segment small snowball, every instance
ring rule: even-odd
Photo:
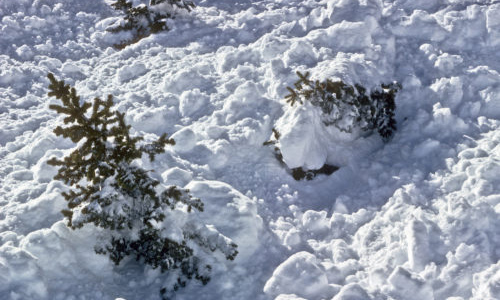
[[[431,44],[425,43],[426,44],[422,44],[419,48],[419,50],[423,52],[428,56],[431,57],[429,56],[433,55],[435,59],[436,55],[436,51],[435,47]]]
[[[439,56],[438,56],[436,61],[434,65],[437,69],[443,72],[448,73],[452,72],[456,67],[460,65],[463,61],[462,57],[458,55],[451,55],[447,53],[445,53]]]
[[[34,46],[35,49],[40,52],[44,53],[48,53],[52,51],[55,47],[53,43],[52,44],[52,39],[49,38],[49,39],[44,42],[46,43],[39,44]],[[60,67],[59,65],[58,67]]]
[[[413,37],[423,40],[435,42],[439,42],[444,40],[445,38],[449,36],[449,32],[438,23],[435,16],[430,13],[426,11],[420,10],[414,10],[409,17],[404,19],[395,26],[392,31],[398,36]]]
[[[82,72],[81,68],[74,63],[70,62],[67,62],[62,65],[61,71],[65,74],[69,76],[82,73]]]
[[[184,186],[192,180],[192,173],[188,171],[181,169],[177,167],[173,167],[175,168],[171,168],[164,172],[161,175],[164,182],[170,185],[175,185],[183,187]]]
[[[480,113],[484,116],[495,119],[500,119],[500,87],[489,87],[479,92],[483,100]]]
[[[209,166],[212,168],[218,169],[223,167],[227,164],[230,159],[234,154],[234,146],[230,144],[229,140],[224,139],[220,139],[211,144],[208,147],[213,154],[209,162]]]
[[[343,21],[323,30],[321,29],[312,32],[308,35],[315,44],[319,44],[323,47],[329,47],[344,52],[360,52],[371,46],[373,42],[372,33],[377,26],[377,21],[372,18],[374,17],[367,17],[365,21],[361,22],[353,22]]]
[[[290,250],[291,249],[295,246],[299,245],[301,242],[300,232],[295,228],[293,228],[288,231],[285,234],[283,241],[283,245],[287,246]]]
[[[218,67],[220,72],[227,72],[243,64],[248,64],[257,65],[259,61],[259,57],[258,53],[251,48],[240,49],[236,49],[233,47],[227,47],[223,49],[227,51],[221,51],[219,60],[221,62]]]
[[[328,281],[325,273],[318,260],[313,254],[306,252],[300,252],[291,256],[276,269],[271,278],[265,283],[264,292],[270,296],[274,297],[280,294],[294,294],[309,299],[318,297],[328,286]]]
[[[126,82],[141,76],[147,73],[148,71],[144,63],[140,62],[135,62],[130,65],[127,65],[120,68],[117,73],[119,82],[122,83]]]
[[[467,84],[470,86],[474,86],[477,89],[485,89],[491,86],[496,86],[500,80],[500,74],[496,70],[491,68],[488,66],[481,65],[474,68],[467,70],[469,76]]]
[[[441,107],[441,103],[436,103],[433,107],[433,119],[423,128],[423,132],[430,134],[438,134],[443,142],[446,138],[454,135],[455,134],[460,135],[464,132],[466,132],[469,127],[464,121],[455,115],[454,116],[449,108],[445,107]]]
[[[201,93],[197,87],[196,89],[185,91],[180,95],[179,100],[179,110],[182,116],[187,117],[193,117],[195,118],[203,115],[207,113],[207,105],[209,105],[209,96],[204,93]]]
[[[463,80],[459,77],[452,77],[450,78],[441,78],[434,83],[430,87],[433,91],[437,93],[438,97],[440,98],[440,102],[446,107],[454,109],[462,102],[463,96]]]
[[[484,179],[490,183],[497,186],[500,186],[500,162],[499,160],[489,159],[488,161],[483,164],[477,169],[477,173],[480,177],[480,178]]]
[[[211,93],[213,89],[213,84],[211,79],[207,76],[201,74],[199,68],[193,68],[189,69],[184,69],[173,75],[167,76],[165,77],[163,90],[166,92],[177,94],[181,94],[187,90],[191,90],[196,88],[206,93]]]
[[[18,242],[18,236],[15,232],[11,231],[3,231],[5,232],[0,232],[0,245],[7,244],[5,243],[10,242],[14,244]]]
[[[10,67],[10,68],[2,70],[2,72],[0,72],[0,86],[6,87],[7,86],[11,86],[17,83],[29,81],[27,76],[22,68],[18,67]]]
[[[286,66],[299,65],[303,64],[307,66],[311,66],[317,61],[318,57],[317,51],[315,49],[312,44],[304,41],[295,41],[290,47],[284,54],[284,58],[283,60]]]
[[[43,66],[49,69],[50,70],[54,70],[62,67],[62,63],[59,59],[53,58],[45,58],[39,62],[39,66]]]
[[[131,124],[136,130],[140,130],[148,132],[152,132],[160,135],[164,133],[166,128],[169,124],[170,119],[168,118],[172,113],[173,108],[171,106],[170,108],[165,105],[157,107],[150,107],[141,109],[130,113],[129,116],[132,117]]]
[[[40,158],[44,156],[47,151],[56,148],[57,143],[56,140],[52,134],[45,136],[42,134],[40,134],[35,141],[31,144],[22,149],[26,150],[27,158],[30,163],[36,163]]]
[[[359,284],[355,283],[351,283],[342,287],[341,291],[331,300],[363,300],[370,299],[369,295],[367,293]]]
[[[183,153],[191,151],[196,145],[197,141],[197,137],[195,133],[189,128],[185,127],[173,134],[171,138],[175,140],[174,150],[178,152]]]
[[[57,173],[57,167],[48,165],[47,161],[54,157],[61,159],[64,155],[63,151],[57,150],[48,150],[38,161],[32,168],[34,175],[34,179],[39,182],[50,182]]]
[[[350,259],[357,259],[358,257],[354,250],[350,247],[347,244],[344,240],[340,239],[336,239],[331,241],[329,247],[332,253],[332,261],[336,263],[341,263],[346,261]]]
[[[275,59],[281,55],[283,53],[290,47],[289,45],[289,41],[284,39],[279,39],[273,36],[265,36],[262,38],[261,51],[262,57],[266,60],[270,60]]]
[[[263,97],[263,92],[258,84],[248,81],[238,86],[234,92],[224,103],[224,105],[221,111],[216,113],[219,114],[224,118],[226,123],[232,123],[245,118],[255,118],[259,116],[255,113],[263,110],[266,111],[272,110],[270,106],[272,103],[267,99]]]
[[[43,15],[47,15],[51,13],[52,10],[51,9],[49,6],[44,4],[45,5],[42,5],[40,9],[40,13]]]
[[[227,184],[222,182],[214,181],[191,181],[186,187],[191,193],[194,196],[202,199],[205,204],[204,213],[198,216],[203,219],[203,223],[212,224],[222,233],[233,240],[238,246],[239,253],[235,260],[241,263],[250,262],[255,259],[256,251],[266,244],[266,235],[263,229],[263,219],[258,215],[256,201],[247,197]]]
[[[388,281],[392,286],[392,290],[396,297],[400,299],[415,300],[423,300],[421,299],[433,300],[434,296],[432,288],[421,278],[417,275],[412,273],[400,266],[398,266],[392,273],[389,277]]]
[[[329,219],[327,219],[327,213],[326,211],[322,211],[318,212],[319,211],[307,210],[302,217],[302,224],[306,230],[313,232],[323,232],[329,230]]]
[[[22,181],[31,180],[33,179],[33,172],[30,170],[17,170],[12,172],[8,175],[8,176],[16,180]]]
[[[17,55],[22,59],[25,60],[30,60],[33,56],[34,55],[33,52],[29,46],[25,45],[23,45],[16,50]]]

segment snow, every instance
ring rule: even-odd
[[[125,113],[133,132],[152,140],[165,132],[177,142],[152,162],[138,161],[165,185],[173,184],[187,188],[206,205],[197,217],[237,243],[239,253],[234,261],[227,261],[220,252],[212,257],[212,278],[206,287],[195,281],[177,292],[179,299],[500,299],[500,61],[500,5],[494,1],[279,0],[198,0],[196,9],[169,21],[170,31],[154,34],[119,51],[111,46],[132,37],[126,32],[115,34],[105,31],[120,19],[107,0],[86,1],[68,0],[0,1],[0,299],[159,299],[159,289],[169,276],[141,266],[130,257],[116,267],[107,257],[93,252],[98,230],[90,225],[74,231],[66,227],[61,210],[67,206],[61,194],[68,187],[53,178],[58,169],[47,164],[49,158],[66,156],[76,145],[51,133],[63,120],[47,107],[55,101],[47,97],[48,71],[75,87],[83,100],[112,94],[118,110]],[[341,79],[350,84],[359,83],[370,89],[395,80],[403,85],[396,97],[397,132],[387,144],[375,134],[345,133],[321,123],[318,108],[309,104],[290,106],[283,98],[296,80],[296,71],[310,71],[312,79]],[[319,175],[311,181],[295,181],[273,154],[272,147],[261,145],[272,136],[272,128],[278,129],[283,160],[290,167],[320,168],[325,162],[341,168],[331,175]]]
[[[308,252],[302,251],[292,255],[275,270],[271,278],[264,287],[264,292],[271,296],[276,296],[280,294],[293,294],[307,298],[319,298],[323,296],[324,291],[323,291],[328,284],[328,280],[324,271],[314,255]]]

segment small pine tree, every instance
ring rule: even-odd
[[[194,3],[191,1],[177,0],[150,0],[149,5],[142,4],[134,7],[131,2],[124,0],[117,0],[110,5],[116,10],[118,10],[125,14],[124,23],[109,30],[112,32],[127,31],[135,30],[134,38],[130,41],[123,42],[122,44],[114,45],[118,48],[122,48],[154,33],[164,30],[169,30],[165,20],[174,18],[177,10],[185,10],[189,12],[195,7]]]
[[[351,132],[354,127],[358,127],[365,131],[373,130],[377,130],[384,141],[388,141],[396,129],[396,122],[394,117],[395,103],[395,95],[401,89],[401,85],[397,83],[385,84],[381,85],[382,89],[377,89],[373,91],[368,95],[365,88],[357,83],[353,86],[345,84],[343,81],[333,81],[329,79],[321,82],[319,80],[313,81],[309,79],[310,74],[308,71],[304,74],[297,72],[299,78],[294,84],[294,88],[287,87],[289,94],[285,96],[286,102],[293,106],[297,103],[302,104],[307,101],[316,106],[320,107],[323,113],[323,121],[325,125],[333,125],[343,132]]]
[[[101,243],[95,246],[96,253],[107,254],[115,264],[119,264],[124,257],[131,255],[153,268],[160,268],[161,272],[177,270],[178,278],[174,290],[185,285],[188,280],[194,278],[205,284],[209,281],[210,266],[194,255],[194,250],[188,245],[188,241],[192,241],[202,249],[209,251],[219,250],[231,261],[237,256],[236,244],[218,232],[196,221],[190,221],[181,228],[182,236],[178,241],[167,237],[172,228],[166,228],[164,221],[175,214],[187,214],[194,210],[203,211],[203,203],[190,195],[188,190],[174,186],[164,187],[156,180],[149,176],[148,172],[134,164],[134,160],[140,159],[145,153],[152,162],[156,155],[165,152],[164,147],[176,143],[164,134],[151,143],[145,143],[142,137],[129,135],[131,126],[125,123],[125,114],[112,110],[113,98],[110,94],[105,101],[95,97],[93,104],[81,101],[75,89],[61,81],[56,80],[53,74],[47,74],[50,82],[48,95],[61,100],[62,105],[50,105],[49,107],[59,113],[66,115],[64,119],[65,127],[59,126],[54,130],[56,135],[71,139],[74,143],[78,143],[78,148],[62,160],[53,158],[47,163],[60,167],[54,179],[63,181],[74,188],[62,194],[68,203],[68,208],[62,211],[68,222],[69,228],[76,229],[90,223],[104,229]]]

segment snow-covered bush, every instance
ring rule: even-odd
[[[142,137],[129,135],[131,126],[125,123],[124,114],[112,110],[113,99],[110,94],[105,102],[97,97],[93,103],[80,101],[75,89],[49,74],[49,95],[61,100],[62,105],[50,105],[51,109],[65,115],[64,123],[69,125],[64,127],[58,126],[53,132],[71,139],[79,147],[61,161],[53,157],[48,163],[60,167],[54,179],[61,180],[74,188],[67,192],[62,195],[68,202],[68,208],[63,213],[72,229],[80,228],[89,223],[103,229],[100,240],[95,247],[96,253],[107,254],[115,264],[119,264],[126,256],[133,255],[139,261],[163,272],[169,271],[169,275],[176,277],[174,284],[165,287],[164,292],[175,290],[185,285],[189,279],[195,278],[204,284],[208,283],[211,266],[207,264],[196,253],[219,251],[225,255],[226,259],[233,260],[238,253],[236,244],[213,228],[200,222],[193,211],[203,211],[203,204],[200,199],[193,198],[187,189],[182,189],[176,186],[164,186],[150,176],[147,171],[138,166],[137,162],[145,153],[152,162],[157,154],[164,153],[166,144],[175,145],[174,139],[169,139],[165,133],[155,141],[146,144]]]
[[[394,118],[395,102],[395,95],[401,87],[398,83],[382,84],[382,89],[377,89],[373,91],[367,96],[365,88],[357,83],[353,86],[346,84],[342,81],[334,81],[327,79],[321,82],[319,80],[313,81],[309,79],[309,71],[304,74],[297,72],[299,79],[294,85],[295,89],[291,87],[287,87],[289,94],[285,97],[292,107],[296,103],[302,104],[308,100],[313,106],[320,107],[322,112],[321,119],[326,126],[333,125],[343,132],[351,133],[354,127],[357,127],[364,131],[377,130],[384,141],[388,141],[396,129],[396,122]]]
[[[330,174],[339,168],[327,163],[329,157],[336,156],[335,162],[340,165],[343,157],[348,157],[353,155],[343,155],[342,151],[348,153],[354,141],[361,136],[365,136],[376,130],[385,143],[389,140],[396,129],[396,123],[394,115],[396,94],[402,87],[397,83],[384,84],[368,93],[366,88],[359,84],[349,85],[340,80],[336,81],[328,79],[322,81],[309,79],[310,73],[297,72],[299,79],[294,83],[294,87],[287,87],[289,94],[285,96],[286,101],[291,106],[277,122],[271,139],[263,144],[268,145],[273,144],[276,157],[290,169],[294,179],[311,179],[319,173]]]
[[[119,25],[108,29],[112,32],[127,31],[134,31],[134,37],[132,40],[124,42],[115,46],[118,48],[122,48],[130,44],[134,43],[147,36],[153,33],[168,29],[166,21],[175,17],[179,10],[191,11],[195,6],[192,1],[176,0],[150,0],[148,5],[142,3],[136,6],[133,5],[133,3],[126,0],[117,0],[110,5],[115,9],[121,11],[126,15]]]

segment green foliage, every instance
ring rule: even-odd
[[[183,229],[183,240],[173,240],[166,237],[170,229],[162,225],[166,219],[176,213],[189,213],[194,210],[203,211],[203,203],[190,195],[188,190],[173,186],[167,187],[162,191],[158,188],[160,183],[149,175],[147,171],[135,165],[134,160],[141,159],[144,153],[152,162],[156,155],[164,152],[165,145],[174,145],[175,141],[164,134],[155,141],[146,144],[140,136],[131,136],[130,131],[131,126],[126,124],[124,114],[113,110],[113,98],[110,94],[105,101],[95,98],[92,104],[88,102],[82,102],[75,89],[49,74],[49,95],[61,100],[62,105],[52,105],[48,107],[65,116],[64,121],[65,126],[58,126],[54,131],[56,135],[71,139],[74,143],[78,143],[78,148],[61,160],[53,158],[47,163],[60,167],[54,179],[61,180],[74,188],[62,194],[67,202],[68,208],[62,211],[72,229],[82,228],[87,222],[104,229],[109,238],[94,247],[97,253],[108,254],[115,264],[119,264],[125,256],[133,255],[138,260],[154,268],[160,268],[162,272],[169,270],[179,270],[177,288],[184,285],[188,279],[195,278],[206,284],[209,279],[208,272],[211,266],[202,264],[187,243],[189,239],[202,248],[210,251],[221,250],[231,261],[237,254],[237,246],[218,232],[203,230],[204,226],[199,226],[195,229]]]
[[[297,103],[304,104],[304,101],[308,101],[315,106],[320,107],[323,113],[323,122],[327,125],[333,125],[343,132],[351,132],[354,127],[358,127],[365,131],[373,130],[377,130],[384,141],[388,141],[391,137],[396,129],[396,122],[394,116],[395,106],[395,95],[401,89],[401,85],[397,83],[382,84],[381,89],[377,89],[368,94],[365,88],[358,84],[352,86],[340,81],[333,81],[329,79],[322,81],[317,80],[313,81],[309,79],[310,74],[308,71],[304,74],[297,72],[299,79],[294,83],[294,87],[287,87],[289,94],[285,96],[286,102],[293,106]]]
[[[274,145],[273,151],[274,149],[274,154],[276,158],[282,165],[286,166],[285,162],[284,164],[283,156],[279,147],[277,146],[279,138],[281,137],[281,135],[277,129],[273,128],[272,127],[273,137],[269,140],[264,142],[263,145],[265,146],[269,146]]]
[[[132,3],[126,0],[117,0],[110,5],[115,9],[122,12],[125,16],[122,24],[111,29],[110,32],[129,31],[135,31],[133,39],[114,46],[121,49],[128,45],[132,44],[149,35],[160,31],[169,29],[166,23],[166,19],[171,19],[175,17],[175,11],[180,9],[190,12],[195,6],[192,1],[178,0],[150,0],[149,5],[142,4],[137,6],[133,6]]]
[[[325,126],[334,126],[341,131],[350,133],[355,129],[370,132],[376,129],[385,143],[391,138],[396,128],[396,122],[394,117],[396,93],[401,89],[401,85],[397,83],[382,84],[380,89],[375,89],[368,93],[366,88],[358,84],[349,85],[340,80],[336,81],[328,79],[322,81],[309,79],[310,73],[297,72],[298,79],[292,87],[287,87],[288,93],[285,97],[286,102],[293,106],[309,103],[321,109],[321,120]],[[320,168],[315,170],[310,170],[300,167],[291,169],[287,167],[280,147],[280,133],[273,127],[273,135],[271,139],[263,143],[264,146],[274,146],[274,155],[278,160],[296,180],[306,179],[310,180],[319,174],[329,175],[338,170],[337,166],[325,164]]]
[[[124,115],[116,111],[110,111],[113,104],[113,98],[110,94],[105,101],[95,97],[93,104],[86,102],[80,103],[80,97],[76,94],[76,90],[62,81],[57,81],[53,75],[49,73],[48,77],[51,82],[48,95],[61,100],[62,105],[52,105],[48,107],[59,113],[67,115],[64,119],[64,124],[72,124],[66,127],[59,126],[53,131],[58,135],[69,138],[75,143],[85,140],[78,149],[62,160],[53,158],[47,163],[60,167],[55,179],[63,181],[67,184],[77,186],[77,191],[72,190],[68,193],[63,193],[70,209],[74,209],[83,203],[96,201],[102,205],[110,205],[111,199],[103,198],[95,193],[101,190],[106,180],[112,176],[116,176],[115,186],[128,195],[132,196],[138,193],[148,194],[155,201],[160,201],[155,195],[154,189],[159,183],[150,178],[144,170],[130,165],[133,160],[141,157],[143,153],[148,154],[150,159],[154,160],[155,155],[163,152],[166,144],[175,145],[174,139],[168,139],[165,133],[155,142],[138,146],[138,142],[142,141],[142,137],[131,137],[129,131],[131,126],[125,124]],[[103,218],[98,218],[96,214],[91,214],[92,206],[85,206],[82,211],[86,218],[73,218],[73,211],[67,209],[63,212],[69,219],[69,225],[73,228],[82,227],[89,219],[97,226],[101,225],[113,228],[124,228],[122,222],[111,221]],[[131,175],[141,184],[137,185],[126,176]],[[78,183],[84,179],[89,183],[85,186]],[[91,114],[87,117],[87,111],[92,107]],[[140,190],[135,190],[136,186],[140,186]]]

